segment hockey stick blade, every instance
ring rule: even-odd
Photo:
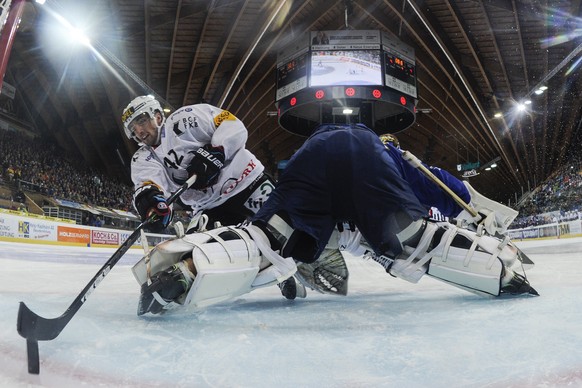
[[[30,359],[34,354],[36,349],[36,360],[38,364],[38,340],[47,341],[56,338],[84,303],[93,291],[132,245],[137,241],[141,234],[141,230],[155,219],[155,215],[142,222],[107,261],[76,298],[62,315],[56,318],[44,318],[38,315],[28,308],[24,302],[20,302],[17,320],[17,330],[20,335],[27,339],[27,348],[29,356],[29,372],[34,365],[30,363],[35,361]],[[172,203],[196,181],[196,175],[193,175],[173,194],[166,201],[168,205]]]
[[[56,318],[47,319],[40,316],[33,312],[22,302],[20,302],[17,324],[18,333],[23,337],[29,340],[51,340],[57,337],[70,320],[83,304],[92,292],[131,246],[135,243],[140,235],[140,231],[151,221],[147,220],[138,226],[138,227],[126,240],[110,258],[81,292],[62,315]]]
[[[28,340],[42,341],[51,340],[57,337],[70,319],[71,307],[64,314],[57,318],[49,319],[44,318],[31,311],[24,302],[20,302],[17,321],[17,330],[20,335]]]

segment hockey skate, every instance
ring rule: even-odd
[[[297,298],[306,298],[306,290],[304,285],[300,282],[296,281],[296,280],[293,276],[278,284],[282,294],[285,298],[289,300],[293,300]]]
[[[512,244],[508,238],[501,239],[460,228],[448,222],[435,222],[420,220],[413,223],[398,235],[402,245],[402,252],[389,261],[393,255],[387,254],[374,259],[382,264],[390,274],[416,284],[424,274],[458,287],[478,294],[497,296],[504,294],[519,295],[524,294],[538,296],[537,292],[529,283],[525,275],[516,272],[515,264],[521,264],[520,250]]]

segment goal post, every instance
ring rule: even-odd
[[[22,16],[26,0],[0,0],[0,92],[1,94],[3,80],[7,67],[13,42]]]

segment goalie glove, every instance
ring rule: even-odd
[[[464,181],[463,183],[469,191],[471,198],[470,205],[478,214],[474,218],[468,211],[464,210],[456,217],[457,224],[462,227],[468,227],[477,230],[481,227],[490,235],[495,236],[496,234],[503,235],[518,214],[517,211],[497,202],[487,198],[476,191],[468,182]]]
[[[160,232],[169,225],[172,218],[172,208],[167,204],[166,200],[158,186],[150,182],[134,191],[134,206],[141,218],[142,222],[149,218],[153,213],[157,217],[150,223],[149,228],[152,232]]]
[[[197,174],[197,181],[191,186],[193,189],[200,190],[209,187],[216,183],[221,170],[224,166],[225,158],[224,150],[222,146],[214,147],[209,144],[199,148],[195,151],[189,151],[195,155],[186,169],[189,175]]]

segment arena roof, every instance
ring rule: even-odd
[[[79,152],[88,163],[128,178],[128,163],[136,145],[124,136],[120,120],[121,111],[134,96],[154,92],[169,108],[205,102],[230,110],[246,124],[249,130],[248,147],[273,171],[278,161],[288,158],[305,139],[281,129],[274,115],[276,50],[307,30],[376,29],[392,34],[415,49],[419,92],[416,123],[397,135],[402,146],[426,162],[455,172],[458,164],[480,162],[482,167],[495,160],[499,167],[486,171],[482,168],[469,180],[479,191],[495,199],[514,202],[521,193],[542,182],[579,150],[581,139],[581,81],[579,64],[582,50],[580,0],[475,0],[453,1],[431,0],[209,0],[112,0],[104,1],[48,0],[44,5],[28,2],[12,50],[5,81],[16,88],[15,99],[0,99],[5,112],[29,126],[32,131],[50,137],[72,152]],[[54,25],[59,15],[89,36],[92,46],[73,49]],[[520,113],[515,108],[527,99],[531,101]],[[548,88],[540,94],[535,94],[541,86]]]

